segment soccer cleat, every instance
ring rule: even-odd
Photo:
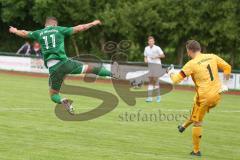
[[[202,156],[201,152],[199,150],[196,154],[193,150],[190,154],[190,155],[195,156]]]
[[[159,103],[161,102],[161,96],[157,96],[156,98],[156,102]]]
[[[181,134],[182,133],[186,130],[185,129],[182,125],[178,125],[178,130]]]
[[[149,97],[144,101],[148,102],[152,102],[153,101],[152,97]]]
[[[74,113],[74,109],[72,105],[72,101],[69,100],[65,98],[64,97],[61,101],[62,104],[69,113],[73,115]]]

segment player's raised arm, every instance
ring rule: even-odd
[[[10,26],[9,31],[9,32],[14,34],[23,38],[27,38],[27,36],[29,32],[30,31],[22,30],[18,30],[17,28]]]
[[[175,73],[177,72],[175,71],[173,66],[169,67],[171,68],[167,70],[167,72],[171,79],[173,83],[173,84],[177,84],[181,82],[183,80],[185,79],[183,78],[190,76],[192,74],[192,70],[191,63],[189,62],[186,64],[185,64],[181,71],[179,73]]]
[[[101,23],[101,21],[100,20],[96,20],[90,23],[77,25],[78,26],[73,27],[73,33],[76,33],[87,30],[92,27],[98,25],[102,24]]]

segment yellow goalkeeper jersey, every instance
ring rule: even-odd
[[[221,58],[214,54],[201,54],[203,53],[199,54],[193,59],[186,63],[179,74],[171,76],[171,80],[172,79],[174,83],[178,83],[184,79],[186,77],[191,76],[193,81],[194,81],[197,94],[199,98],[207,98],[206,96],[210,94],[214,94],[219,93],[219,91],[221,87],[221,83],[218,72],[219,69],[223,71],[225,75],[229,75],[231,72],[231,66]]]

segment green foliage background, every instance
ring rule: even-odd
[[[184,64],[187,59],[184,46],[185,42],[190,39],[196,39],[201,43],[205,52],[215,53],[220,55],[226,60],[233,65],[235,69],[240,69],[240,58],[239,53],[240,49],[239,45],[240,39],[239,37],[240,33],[239,25],[240,21],[240,0],[144,0],[51,0],[0,0],[0,13],[1,17],[0,22],[0,51],[16,51],[24,41],[24,40],[8,33],[8,26],[12,25],[22,29],[31,30],[39,29],[43,27],[43,23],[46,16],[54,16],[58,18],[61,26],[71,26],[89,22],[95,19],[102,19],[103,25],[77,35],[66,40],[68,53],[72,56],[76,55],[76,48],[81,53],[90,53],[95,54],[104,59],[110,59],[111,55],[103,52],[102,49],[105,42],[110,41],[120,42],[122,40],[131,40],[132,46],[128,53],[130,61],[142,61],[143,55],[143,50],[146,44],[146,37],[150,35],[155,36],[158,45],[162,47],[166,54],[166,59],[164,59],[164,63]],[[72,45],[77,43],[77,48]]]

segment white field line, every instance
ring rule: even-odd
[[[54,111],[54,106],[52,109],[48,108],[0,108],[0,112],[5,111],[52,111],[50,110]],[[155,111],[161,110],[159,111],[174,112],[190,112],[190,110],[186,109],[162,109],[159,107],[160,108],[156,108],[157,110]],[[219,110],[215,109],[214,112],[225,113],[240,113],[240,110]],[[139,109],[142,111],[140,112],[143,113],[149,113],[147,112],[144,112],[144,110],[141,110],[142,109],[142,108],[136,108],[136,110],[134,111],[127,111],[126,109],[126,112],[130,112],[133,113],[138,112]],[[87,108],[77,108],[78,111],[79,109],[79,111],[83,109],[85,110],[89,109],[87,110],[95,109],[91,107]],[[153,112],[154,112],[152,109],[151,111],[148,112]],[[124,110],[119,111],[122,112],[124,112]]]

